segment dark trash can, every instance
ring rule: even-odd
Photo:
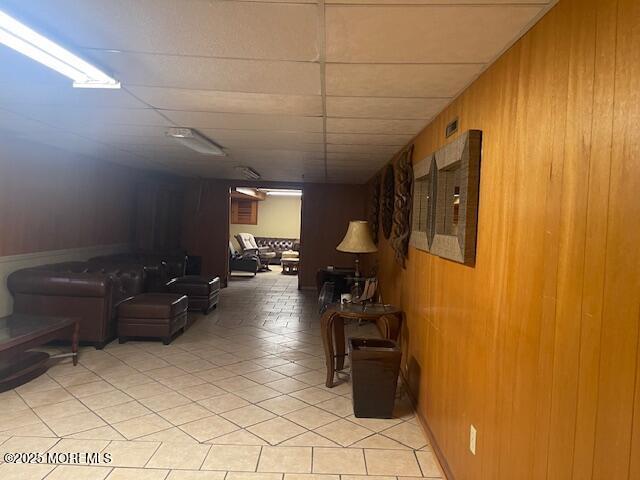
[[[401,351],[393,340],[366,338],[349,338],[349,352],[351,360],[351,369],[354,415],[359,418],[392,418],[398,377],[401,359]]]

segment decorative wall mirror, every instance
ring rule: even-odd
[[[475,255],[481,152],[482,132],[478,130],[470,130],[435,153],[435,171],[437,187],[435,197],[435,234],[430,247],[430,252],[439,256],[468,265],[475,265]]]
[[[435,201],[437,189],[437,180],[435,158],[432,153],[425,158],[415,164],[413,168],[414,174],[412,222],[412,230],[410,240],[410,245],[418,249],[428,252],[434,237],[435,231]]]

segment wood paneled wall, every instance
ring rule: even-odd
[[[300,283],[304,287],[316,287],[316,271],[328,265],[341,266],[354,266],[355,256],[339,252],[335,249],[345,235],[350,220],[366,220],[366,211],[367,189],[365,185],[347,185],[305,184],[302,208],[302,242]]]
[[[411,248],[405,272],[395,265],[391,248],[383,239],[379,256],[381,286],[385,301],[400,303],[408,315],[404,333],[405,373],[418,400],[420,416],[427,424],[455,480],[640,479],[640,177],[640,2],[636,0],[562,0],[415,139],[414,162],[445,144],[445,124],[459,116],[460,130],[477,129],[484,131],[476,266],[472,269]],[[470,423],[478,429],[477,455],[472,455],[468,448]]]
[[[225,180],[191,181],[186,188],[184,206],[183,221],[182,246],[191,255],[202,256],[202,273],[208,275],[218,275],[225,286],[228,274],[230,197],[229,192],[230,185]]]
[[[288,184],[271,184],[263,186],[277,187],[303,188],[301,233],[302,249],[300,275],[300,283],[302,287],[315,287],[315,277],[317,269],[330,264],[337,265],[350,265],[354,259],[335,250],[347,229],[348,220],[365,218],[366,187],[362,185]],[[229,218],[229,189],[233,186],[256,186],[256,183],[220,180],[192,181],[186,189],[183,231],[183,246],[190,254],[203,256],[203,273],[214,274],[226,280],[228,265]]]
[[[129,243],[132,239],[132,224],[134,212],[134,188],[138,171],[105,162],[95,161],[87,157],[75,156],[54,148],[16,140],[0,139],[0,256],[91,246]]]

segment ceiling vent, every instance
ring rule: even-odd
[[[446,138],[447,138],[454,134],[458,129],[458,118],[457,118],[451,122],[446,126],[446,130],[445,134]]]

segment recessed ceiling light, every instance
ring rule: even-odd
[[[73,88],[104,88],[115,89],[120,88],[120,83],[99,69],[52,41],[41,35],[4,12],[0,10],[0,43],[1,43],[73,80]]]
[[[167,136],[174,138],[179,142],[193,150],[203,154],[219,156],[225,156],[226,154],[221,147],[208,138],[204,136],[195,130],[188,128],[170,128],[166,133]]]

